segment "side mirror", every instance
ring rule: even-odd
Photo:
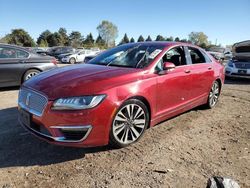
[[[170,70],[175,68],[175,64],[174,64],[171,62],[164,62],[163,65],[163,70]]]

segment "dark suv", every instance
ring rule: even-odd
[[[58,57],[62,54],[73,53],[75,53],[75,49],[72,47],[54,47],[50,49],[48,53],[48,55],[52,56],[59,60],[60,60],[60,57]]]
[[[5,44],[0,44],[0,87],[17,86],[19,85],[33,76],[41,72],[57,67],[57,61],[54,57],[46,56],[42,56],[38,54],[31,52],[26,49],[25,48],[13,45]]]

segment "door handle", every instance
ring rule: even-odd
[[[192,71],[188,70],[183,71],[186,73],[190,73]]]
[[[212,67],[208,67],[208,70],[212,70]]]

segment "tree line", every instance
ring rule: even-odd
[[[37,46],[42,47],[65,46],[71,46],[76,48],[79,47],[83,47],[87,48],[96,47],[103,49],[115,46],[115,40],[118,35],[118,29],[116,25],[111,22],[104,20],[97,27],[98,35],[95,40],[92,33],[87,34],[85,38],[79,31],[73,31],[69,34],[66,29],[62,27],[58,31],[54,32],[47,30],[43,31],[39,36],[36,42],[35,42],[26,30],[22,29],[13,29],[10,34],[7,35],[0,39],[0,43],[1,42],[18,45],[26,47],[33,47]],[[155,41],[168,41],[185,42],[192,43],[206,49],[214,45],[208,41],[208,38],[206,34],[202,32],[192,32],[188,35],[188,39],[181,39],[178,37],[165,37],[161,35],[156,35]],[[141,34],[136,41],[133,37],[129,38],[125,32],[124,36],[118,45],[128,43],[148,41],[154,41],[149,34],[145,39]]]

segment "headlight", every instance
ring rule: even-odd
[[[61,98],[56,100],[53,104],[52,109],[57,110],[76,110],[89,109],[94,107],[98,105],[104,99],[106,95],[98,95],[94,96],[87,96],[77,97]]]

